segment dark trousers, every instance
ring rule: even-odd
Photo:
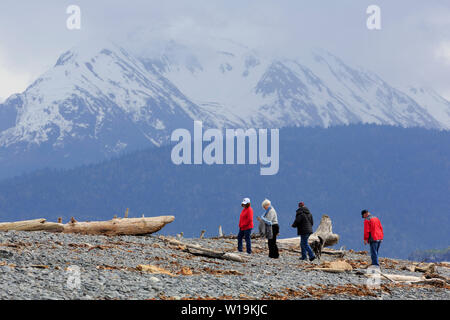
[[[307,260],[307,253],[309,256],[311,260],[314,256],[315,257],[313,252],[311,248],[308,243],[308,240],[311,234],[302,234],[301,236],[301,240],[300,244],[301,248],[301,259],[305,260],[306,258]]]
[[[272,231],[273,235],[272,239],[268,239],[269,255],[270,258],[278,258],[279,256],[279,251],[276,242],[276,238],[279,232],[279,226],[278,224],[274,224],[273,226],[272,224]]]
[[[252,229],[247,229],[249,230],[239,230],[238,237],[238,251],[241,252],[243,251],[243,246],[242,239],[245,238],[246,244],[246,249],[247,253],[251,254],[251,237],[250,239]]]
[[[370,243],[370,252],[371,256],[372,264],[373,265],[379,266],[378,259],[378,253],[381,242],[382,241],[373,241],[371,242]]]

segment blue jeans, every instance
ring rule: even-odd
[[[381,242],[382,241],[373,241],[371,242],[370,243],[370,252],[371,256],[372,264],[373,265],[379,266],[378,259],[378,253]]]
[[[242,245],[242,239],[245,238],[246,244],[246,249],[247,253],[251,254],[251,237],[250,239],[252,229],[249,229],[245,230],[239,230],[238,237],[238,251],[241,252],[243,251]]]
[[[311,259],[315,257],[313,252],[311,248],[308,243],[308,240],[310,236],[310,234],[304,234],[300,236],[301,238],[300,244],[301,248],[301,255],[302,255],[301,259],[306,259],[307,257],[307,252],[310,258]]]

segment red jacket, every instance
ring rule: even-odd
[[[239,226],[240,230],[246,230],[251,229],[254,227],[253,222],[253,209],[250,207],[243,209],[240,215]]]
[[[383,240],[383,229],[380,221],[377,217],[369,215],[364,221],[364,240],[367,241],[374,241]]]

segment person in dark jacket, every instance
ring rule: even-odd
[[[299,207],[296,212],[296,216],[295,220],[292,225],[292,227],[297,228],[297,232],[301,239],[300,243],[301,249],[301,253],[302,255],[301,260],[306,260],[308,254],[311,262],[316,258],[311,248],[308,243],[308,239],[313,232],[312,229],[313,223],[313,219],[312,215],[309,210],[304,204],[303,202],[299,202]]]
[[[376,217],[371,215],[368,210],[362,210],[361,214],[364,221],[364,243],[365,245],[369,243],[372,263],[375,266],[379,266],[378,259],[378,252],[382,241],[384,236],[383,229],[380,220]]]

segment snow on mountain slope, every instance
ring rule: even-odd
[[[315,74],[319,79],[323,79],[328,87],[333,91],[333,95],[339,99],[353,115],[357,120],[357,122],[393,125],[398,125],[404,127],[418,126],[430,128],[440,128],[439,122],[414,100],[403,92],[391,86],[374,73],[360,68],[353,68],[344,63],[341,59],[323,50],[317,50],[312,54],[313,60],[308,62],[308,66]]]
[[[83,149],[87,142],[90,146],[89,153],[93,150],[107,156],[148,146],[166,144],[175,128],[192,128],[192,120],[203,120],[206,127],[240,127],[279,128],[287,126],[320,126],[325,127],[358,123],[372,123],[411,127],[417,126],[435,129],[450,129],[450,103],[430,89],[413,89],[402,91],[391,86],[374,73],[358,68],[351,67],[335,56],[323,50],[299,53],[295,60],[263,55],[250,48],[226,39],[206,39],[202,45],[189,45],[170,40],[157,45],[140,44],[142,50],[133,50],[131,54],[122,47],[106,42],[91,43],[79,46],[62,54],[54,66],[20,94],[13,95],[0,105],[0,158],[7,158],[5,150],[14,149],[15,154],[44,145],[64,151],[66,158]],[[69,151],[75,146],[76,151]]]
[[[440,128],[445,129],[450,129],[450,102],[438,94],[431,88],[419,88],[409,87],[406,91],[417,103],[427,110],[427,112],[435,118],[440,124]]]
[[[355,123],[370,123],[396,125],[404,127],[417,126],[440,129],[450,129],[450,121],[441,121],[404,92],[392,87],[375,74],[361,69],[351,68],[340,59],[322,49],[300,54],[298,59],[269,58],[259,54],[255,51],[231,41],[214,39],[205,41],[210,45],[206,48],[192,48],[173,41],[167,43],[160,55],[153,53],[149,57],[141,53],[140,58],[148,68],[158,70],[181,90],[191,100],[199,104],[212,104],[218,113],[236,121],[236,115],[249,126],[270,126],[274,127],[295,126],[327,126]]]

